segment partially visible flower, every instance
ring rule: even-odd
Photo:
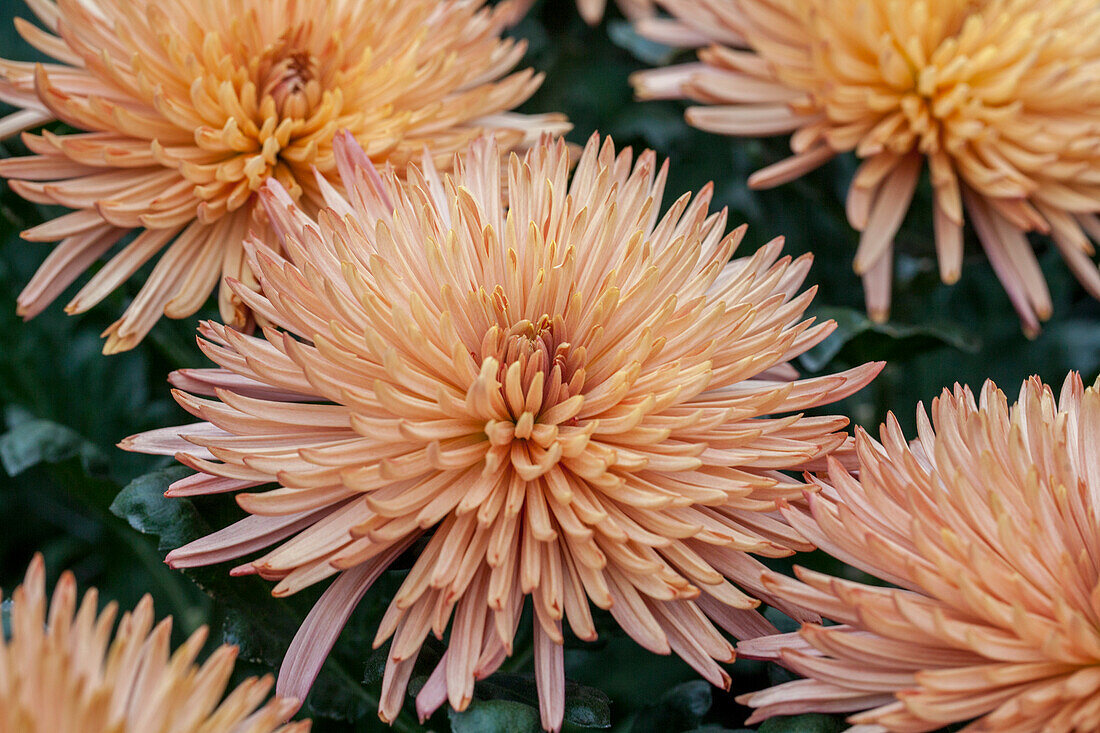
[[[848,190],[847,211],[850,224],[862,233],[854,264],[864,282],[868,310],[875,320],[888,318],[894,242],[926,163],[934,194],[933,225],[942,281],[954,284],[962,269],[964,214],[968,216],[1027,333],[1034,335],[1052,310],[1050,294],[1027,237],[1028,232],[1049,234],[1081,284],[1100,299],[1100,273],[1090,257],[1095,252],[1089,238],[1100,241],[1100,150],[1096,130],[1100,128],[1100,34],[1100,4],[1072,0],[660,0],[678,20],[642,23],[639,30],[663,41],[712,46],[699,52],[700,62],[638,73],[632,80],[640,98],[687,98],[715,107],[690,107],[686,119],[701,129],[729,135],[764,136],[791,133],[793,156],[755,173],[749,185],[762,189],[788,182],[842,153],[853,152],[862,161]]]
[[[0,99],[23,109],[0,120],[0,138],[55,119],[77,129],[76,133],[23,135],[33,155],[0,160],[0,173],[23,198],[76,210],[22,233],[31,242],[59,242],[17,300],[19,314],[28,319],[40,312],[95,262],[135,233],[80,290],[65,311],[78,314],[95,305],[166,247],[126,314],[107,330],[106,354],[133,348],[162,315],[180,319],[194,313],[226,275],[255,286],[240,244],[253,221],[257,189],[272,175],[310,212],[321,204],[320,179],[337,180],[331,141],[336,130],[350,130],[373,160],[401,167],[427,147],[441,164],[485,130],[494,131],[504,148],[535,140],[540,131],[568,129],[560,115],[526,116],[507,112],[527,99],[542,81],[530,70],[507,75],[524,54],[524,44],[499,38],[512,13],[510,2],[489,9],[479,0],[217,0],[210,2],[164,2],[157,0],[27,0],[46,30],[17,19],[19,34],[58,63],[34,64],[0,59]],[[236,328],[249,328],[253,315],[224,285],[218,295],[221,318]]]
[[[72,573],[63,572],[47,604],[43,556],[35,555],[21,584],[12,595],[10,636],[0,637],[0,730],[12,733],[302,733],[310,729],[309,720],[283,725],[297,707],[297,701],[276,698],[264,703],[272,684],[271,677],[248,679],[222,699],[237,656],[235,647],[221,646],[200,667],[194,662],[206,639],[206,627],[199,629],[173,653],[170,649],[171,617],[155,625],[152,600],[146,595],[132,612],[125,613],[111,638],[118,606],[112,601],[99,613],[96,589],[87,590],[77,610],[77,587]]]
[[[1078,374],[1071,373],[1058,398],[1035,377],[1025,383],[1013,406],[992,382],[984,385],[978,405],[969,389],[957,386],[932,402],[932,422],[918,410],[918,439],[909,446],[892,415],[881,431],[881,445],[861,431],[857,436],[858,480],[834,462],[821,492],[809,497],[809,512],[789,506],[782,511],[795,528],[829,554],[897,587],[872,586],[799,569],[800,582],[772,573],[762,584],[775,595],[841,623],[837,626],[804,625],[800,632],[743,642],[737,650],[746,656],[776,660],[807,678],[742,697],[741,701],[757,709],[751,720],[810,711],[833,712],[862,711],[848,718],[856,731],[929,732],[953,723],[973,720],[966,731],[1080,732],[1100,730],[1100,442],[1100,382],[1085,390]]]
[[[386,721],[396,716],[426,635],[450,630],[448,651],[416,698],[423,717],[447,701],[459,711],[471,702],[475,680],[491,674],[510,653],[527,595],[534,610],[534,662],[544,728],[559,729],[564,709],[563,622],[583,641],[597,637],[588,603],[607,610],[640,645],[656,653],[676,653],[716,686],[730,681],[716,661],[732,661],[733,650],[711,621],[740,637],[769,632],[770,625],[753,610],[760,595],[760,564],[747,553],[776,557],[809,547],[775,512],[777,500],[798,501],[806,485],[780,471],[809,467],[846,443],[845,417],[801,414],[851,394],[872,379],[880,365],[870,364],[839,374],[799,380],[789,361],[824,339],[836,324],[801,319],[814,291],[798,292],[811,260],[780,258],[780,240],[730,263],[745,228],[725,236],[726,212],[709,214],[710,185],[693,202],[686,194],[660,215],[666,173],[649,150],[637,159],[592,136],[571,178],[567,145],[549,138],[503,167],[495,142],[483,138],[443,178],[429,158],[403,182],[393,170],[378,174],[352,140],[341,137],[336,150],[349,200],[326,188],[328,207],[313,220],[274,182],[260,195],[281,242],[246,245],[264,295],[233,283],[235,291],[271,325],[260,338],[204,323],[202,347],[221,369],[180,371],[172,377],[179,403],[203,422],[133,436],[123,448],[172,455],[197,471],[168,491],[176,497],[279,486],[236,496],[251,517],[168,555],[175,567],[217,563],[279,545],[235,570],[279,581],[273,593],[284,596],[339,573],[302,626],[281,667],[279,691],[302,699],[351,611],[376,578],[419,537],[424,543],[382,621],[375,644],[391,639],[379,712]]]

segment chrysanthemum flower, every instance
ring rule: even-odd
[[[222,733],[303,733],[311,728],[308,721],[282,725],[298,706],[295,700],[275,699],[263,703],[272,685],[272,678],[250,678],[222,699],[233,668],[237,649],[222,645],[200,667],[194,662],[206,639],[205,627],[197,631],[173,653],[170,649],[171,617],[155,625],[152,600],[146,595],[132,612],[125,613],[111,638],[118,605],[112,602],[99,612],[97,590],[87,590],[77,610],[77,588],[72,573],[63,573],[47,603],[43,556],[36,555],[13,595],[10,636],[0,636],[0,730],[15,733]]]
[[[222,369],[177,372],[178,403],[204,422],[137,435],[123,443],[130,450],[171,454],[198,472],[170,488],[178,496],[234,491],[278,483],[278,488],[236,496],[250,518],[168,555],[175,567],[219,562],[283,543],[237,569],[279,581],[274,593],[286,595],[340,572],[301,628],[282,666],[278,690],[302,698],[352,609],[378,575],[419,537],[424,543],[378,630],[376,645],[392,637],[383,685],[381,717],[394,719],[423,640],[450,627],[449,650],[417,697],[417,710],[425,716],[447,700],[460,711],[471,701],[475,680],[493,672],[509,654],[526,595],[533,599],[535,666],[545,728],[557,729],[564,713],[563,620],[585,641],[597,636],[588,603],[607,610],[636,642],[657,653],[676,652],[711,682],[728,686],[729,678],[716,662],[733,660],[733,650],[707,617],[738,636],[765,633],[769,625],[753,610],[757,601],[728,582],[730,578],[757,596],[760,564],[746,553],[778,557],[809,546],[775,514],[776,500],[801,497],[802,483],[778,471],[815,463],[845,442],[843,416],[805,417],[800,411],[847,396],[872,379],[879,365],[799,381],[787,361],[824,339],[835,324],[800,320],[813,292],[797,293],[811,260],[781,258],[778,239],[748,258],[728,262],[745,229],[724,236],[725,212],[708,214],[709,186],[692,202],[684,195],[659,217],[667,166],[657,170],[652,150],[633,158],[592,137],[570,181],[567,145],[548,139],[504,168],[494,142],[481,139],[444,179],[428,158],[402,182],[392,170],[380,176],[350,138],[340,138],[336,152],[350,200],[326,187],[328,207],[313,221],[273,182],[260,195],[281,241],[271,248],[251,241],[246,250],[265,294],[232,283],[239,296],[270,324],[263,338],[204,323],[202,348]]]
[[[758,709],[753,719],[809,711],[864,711],[848,718],[858,731],[928,732],[956,722],[975,720],[966,730],[1045,733],[1100,730],[1100,452],[1100,383],[1084,390],[1079,374],[1069,375],[1058,398],[1035,377],[1026,382],[1012,407],[992,382],[984,385],[978,405],[969,389],[956,386],[932,403],[932,422],[918,410],[918,440],[909,446],[892,415],[882,429],[880,444],[861,432],[857,437],[859,480],[834,463],[829,469],[830,486],[809,498],[809,514],[791,507],[783,513],[803,535],[834,556],[897,587],[871,586],[802,570],[801,581],[773,574],[763,580],[768,591],[843,624],[839,626],[804,625],[801,632],[744,642],[737,651],[752,657],[775,659],[807,678],[746,696],[742,701]]]
[[[755,173],[749,185],[763,189],[789,181],[850,150],[862,161],[847,194],[847,219],[862,233],[854,264],[864,283],[869,313],[878,320],[887,318],[890,300],[893,243],[926,163],[934,193],[933,227],[942,281],[954,283],[962,270],[964,213],[969,218],[1027,333],[1034,335],[1052,310],[1049,292],[1027,237],[1031,231],[1050,235],[1076,277],[1094,297],[1100,297],[1100,274],[1092,260],[1092,239],[1100,239],[1100,151],[1096,131],[1100,125],[1100,35],[1100,4],[1069,0],[661,0],[679,23],[641,26],[663,40],[714,44],[699,53],[700,63],[642,72],[633,81],[642,98],[687,98],[713,106],[689,108],[686,119],[699,128],[728,135],[763,136],[791,133],[793,156]]]
[[[0,172],[25,199],[76,209],[23,233],[25,240],[58,243],[17,301],[19,313],[28,319],[42,310],[79,276],[129,234],[136,233],[85,285],[65,309],[76,314],[90,308],[167,247],[123,317],[107,330],[106,353],[133,348],[163,314],[176,319],[194,314],[225,275],[254,285],[240,245],[250,225],[258,188],[272,175],[311,212],[322,203],[316,173],[336,181],[331,139],[338,129],[349,129],[373,159],[402,167],[427,146],[441,163],[486,130],[494,130],[505,147],[536,139],[539,131],[564,127],[558,115],[528,117],[506,112],[530,97],[542,79],[529,70],[507,75],[523,55],[525,44],[499,38],[512,13],[509,2],[487,10],[481,0],[221,0],[161,3],[156,0],[27,0],[46,30],[17,19],[21,36],[59,63],[37,64],[0,60],[0,99],[24,109],[0,121],[0,137],[55,119],[78,129],[78,133],[23,135],[32,156],[0,160]],[[221,318],[236,328],[249,327],[251,314],[224,285],[219,296]]]

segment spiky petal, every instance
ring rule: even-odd
[[[65,310],[77,314],[95,305],[161,252],[158,261],[124,315],[106,331],[105,353],[132,349],[162,316],[181,319],[194,313],[226,275],[256,286],[240,244],[249,228],[266,225],[254,217],[257,189],[272,175],[311,212],[321,205],[320,179],[337,182],[331,138],[341,128],[351,132],[373,160],[401,167],[427,147],[441,164],[484,131],[494,131],[505,148],[534,141],[542,131],[569,129],[561,115],[525,116],[508,112],[531,96],[542,78],[529,70],[508,75],[524,54],[524,44],[499,37],[513,10],[508,2],[486,9],[482,0],[92,0],[29,0],[44,29],[19,19],[16,25],[26,41],[58,62],[34,64],[0,59],[0,99],[23,110],[0,120],[0,137],[56,119],[78,130],[73,134],[24,134],[32,155],[0,160],[0,174],[27,200],[70,207],[73,211],[22,233],[33,242],[59,242],[17,300],[20,315],[34,317],[128,234],[134,234],[80,290]],[[253,314],[226,286],[218,291],[221,319],[237,328],[250,328]]]
[[[23,584],[12,594],[11,635],[0,638],[0,730],[22,733],[195,733],[215,731],[230,733],[305,733],[311,727],[308,721],[283,725],[298,706],[295,700],[275,699],[263,703],[274,681],[269,677],[247,679],[222,700],[236,657],[236,648],[222,645],[200,666],[194,663],[207,637],[203,626],[173,653],[170,649],[171,617],[154,625],[153,601],[146,595],[132,612],[125,613],[111,638],[118,605],[111,601],[99,612],[96,589],[87,590],[77,609],[76,581],[71,573],[63,572],[48,602],[45,587],[45,569],[42,555],[36,555],[28,568]]]
[[[840,154],[852,152],[862,161],[848,190],[847,219],[862,234],[853,265],[864,281],[868,311],[877,320],[889,316],[893,243],[924,169],[928,170],[934,195],[933,227],[942,281],[954,284],[963,270],[963,217],[968,217],[1027,334],[1034,335],[1052,310],[1050,294],[1026,235],[1031,232],[1049,234],[1078,280],[1095,297],[1100,298],[1100,273],[1091,259],[1094,240],[1100,238],[1100,143],[1100,86],[1095,81],[1100,62],[1100,5],[1070,0],[660,0],[677,19],[641,20],[639,31],[662,42],[709,47],[699,52],[699,63],[637,73],[632,81],[641,98],[687,98],[710,106],[690,107],[686,119],[700,129],[736,136],[791,135],[792,156],[753,174],[749,186],[767,188],[795,179]]]
[[[807,711],[861,711],[848,719],[860,731],[928,732],[956,722],[973,720],[966,730],[1032,732],[1100,730],[1100,499],[1100,382],[1085,390],[1077,373],[1066,378],[1058,399],[1037,377],[1025,382],[1014,405],[989,381],[976,402],[969,388],[957,386],[932,402],[931,421],[918,409],[918,439],[909,445],[892,415],[881,429],[881,444],[861,431],[857,436],[858,480],[834,462],[821,492],[810,496],[808,509],[784,508],[783,513],[800,533],[834,556],[896,587],[871,586],[800,569],[801,582],[773,573],[762,584],[780,598],[838,622],[840,626],[805,625],[800,632],[743,642],[737,650],[750,657],[774,659],[808,678],[745,696],[741,701],[757,709],[752,720]]]
[[[771,628],[753,609],[761,592],[754,553],[774,557],[810,547],[774,513],[778,499],[798,500],[805,485],[780,471],[811,466],[845,443],[844,417],[805,417],[800,411],[848,396],[872,379],[879,365],[800,381],[788,361],[823,340],[836,324],[801,320],[813,292],[797,292],[811,260],[782,258],[778,239],[748,257],[728,262],[745,229],[725,235],[726,212],[708,214],[711,189],[682,197],[660,216],[667,165],[658,169],[651,150],[637,157],[591,138],[570,180],[568,146],[550,138],[503,168],[495,142],[484,138],[443,178],[429,158],[403,182],[392,170],[377,174],[350,138],[337,142],[349,200],[330,192],[329,207],[312,220],[273,182],[262,197],[281,242],[247,246],[265,295],[233,287],[273,327],[254,338],[213,323],[202,326],[204,351],[222,368],[176,373],[177,401],[203,422],[134,436],[123,444],[131,450],[174,455],[197,472],[170,489],[175,496],[244,490],[278,482],[279,488],[237,494],[238,503],[254,516],[169,554],[176,566],[216,563],[281,544],[237,569],[279,581],[273,592],[287,595],[339,572],[293,643],[280,675],[281,692],[302,697],[352,609],[378,575],[419,536],[427,540],[381,623],[375,644],[391,639],[380,713],[387,721],[396,715],[423,640],[450,627],[449,649],[416,700],[423,716],[447,701],[461,711],[471,700],[475,680],[493,672],[509,654],[527,595],[533,600],[536,674],[546,729],[560,728],[563,711],[562,623],[585,641],[596,637],[588,604],[604,607],[639,644],[657,653],[675,652],[716,685],[730,683],[717,661],[730,661],[734,652],[706,616],[740,637]]]

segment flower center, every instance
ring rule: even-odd
[[[313,106],[320,101],[321,89],[317,80],[318,62],[311,53],[303,51],[285,51],[272,65],[265,74],[266,81],[261,90],[261,96],[270,95],[281,118],[305,118]]]
[[[562,456],[561,429],[573,426],[585,399],[580,395],[585,383],[585,347],[574,347],[564,339],[565,326],[562,317],[544,315],[535,321],[524,319],[507,328],[495,325],[486,333],[482,346],[483,371],[471,396],[474,404],[485,405],[482,414],[491,415],[485,425],[485,432],[493,446],[486,460],[492,466],[510,462],[524,480],[533,480],[552,468]],[[484,369],[495,363],[496,373]]]
[[[537,321],[522,320],[503,333],[495,329],[498,334],[495,354],[483,354],[495,356],[500,364],[498,378],[507,411],[515,425],[515,439],[530,439],[536,422],[552,408],[578,393],[583,385],[584,371],[579,365],[584,349],[572,349],[571,343],[562,339],[564,325],[560,316],[555,318],[543,314]]]

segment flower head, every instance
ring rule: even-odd
[[[348,129],[373,159],[401,167],[427,147],[440,163],[486,130],[494,131],[505,148],[536,138],[539,130],[563,128],[560,116],[529,117],[506,112],[531,96],[542,79],[529,70],[507,75],[524,53],[524,44],[499,38],[512,13],[509,2],[487,10],[481,0],[221,0],[206,2],[159,2],[155,0],[29,0],[45,29],[17,20],[22,37],[58,63],[36,64],[0,60],[0,99],[24,109],[0,121],[0,137],[56,118],[79,131],[73,134],[23,135],[33,155],[0,161],[0,173],[27,200],[71,207],[75,211],[23,232],[24,239],[46,242],[60,241],[18,299],[18,311],[28,319],[42,310],[92,264],[130,234],[136,234],[85,285],[65,309],[75,314],[93,306],[167,247],[124,315],[106,331],[108,353],[133,348],[163,314],[178,319],[195,313],[224,275],[255,285],[240,244],[253,221],[257,190],[272,176],[309,211],[322,203],[318,179],[337,180],[331,139],[337,130]],[[253,314],[223,285],[219,297],[221,318],[236,328],[249,328]]]
[[[713,106],[689,108],[686,119],[696,127],[728,135],[761,136],[791,133],[792,156],[753,174],[749,185],[764,188],[790,181],[842,153],[853,152],[862,161],[848,190],[847,219],[862,233],[854,264],[864,281],[868,309],[874,318],[885,319],[889,311],[893,243],[927,161],[934,197],[933,225],[942,281],[955,283],[962,268],[964,215],[969,218],[1027,333],[1034,334],[1051,312],[1050,294],[1027,238],[1029,232],[1049,233],[1076,277],[1093,296],[1100,298],[1100,274],[1091,259],[1093,239],[1100,239],[1100,148],[1095,141],[1100,118],[1100,86],[1095,81],[1100,62],[1100,5],[1071,0],[661,0],[680,22],[643,25],[661,40],[713,45],[699,53],[700,63],[638,73],[633,81],[640,97],[687,98]]]
[[[97,613],[98,596],[94,588],[86,592],[77,610],[77,587],[72,573],[63,573],[47,603],[43,556],[36,555],[13,595],[10,636],[0,637],[0,730],[27,733],[146,733],[153,730],[180,733],[223,731],[230,733],[304,733],[311,727],[308,721],[282,725],[298,706],[295,700],[275,699],[263,702],[272,685],[271,677],[248,679],[222,699],[233,668],[237,649],[222,645],[199,667],[194,661],[206,639],[206,627],[197,631],[173,653],[170,649],[171,617],[155,625],[151,598],[146,595],[132,612],[124,613],[112,640],[111,633],[118,607],[113,602]]]
[[[808,512],[791,507],[782,512],[803,535],[834,556],[897,587],[872,586],[800,570],[801,582],[771,573],[763,582],[770,592],[842,624],[837,626],[804,625],[801,632],[743,642],[738,651],[751,657],[775,659],[807,678],[746,696],[742,702],[757,708],[755,719],[807,711],[863,711],[848,718],[863,731],[931,731],[956,722],[975,720],[967,731],[1094,731],[1100,729],[1100,462],[1096,439],[1100,426],[1100,383],[1084,390],[1078,374],[1070,374],[1057,397],[1035,377],[1024,384],[1017,402],[1011,406],[993,383],[985,384],[978,404],[969,389],[957,386],[933,402],[931,422],[918,410],[918,439],[908,446],[892,415],[882,429],[880,444],[862,432],[857,436],[858,480],[834,463],[829,470],[830,484],[809,498]]]
[[[800,319],[813,292],[797,293],[811,260],[780,258],[778,239],[747,258],[728,262],[745,229],[724,235],[726,212],[708,214],[711,187],[659,214],[667,166],[658,170],[651,150],[633,158],[592,137],[570,179],[568,146],[548,138],[504,168],[494,142],[481,139],[445,178],[428,158],[402,182],[393,170],[379,175],[350,138],[337,141],[348,200],[327,189],[329,207],[311,220],[275,182],[261,194],[281,243],[248,245],[249,258],[263,285],[263,296],[233,282],[233,288],[271,325],[261,338],[205,323],[203,349],[222,368],[175,373],[179,404],[204,422],[137,435],[123,443],[127,449],[172,455],[197,471],[168,492],[187,496],[279,484],[275,489],[237,494],[237,501],[252,517],[169,554],[177,567],[217,562],[283,543],[238,569],[278,581],[274,593],[287,594],[341,572],[309,616],[281,667],[279,691],[302,698],[350,612],[378,575],[418,537],[425,542],[381,623],[375,644],[392,639],[383,685],[382,718],[395,717],[422,642],[451,628],[448,652],[416,700],[422,716],[448,701],[458,710],[470,703],[475,679],[488,675],[508,656],[527,595],[535,611],[534,654],[544,727],[559,728],[563,713],[562,620],[584,641],[597,636],[588,604],[607,609],[631,637],[655,653],[675,652],[716,685],[730,680],[714,660],[729,661],[734,652],[706,616],[739,636],[766,632],[769,625],[752,610],[758,602],[728,582],[732,578],[754,593],[760,566],[747,552],[778,557],[809,546],[775,515],[776,500],[800,498],[803,484],[779,471],[813,464],[845,442],[845,417],[806,417],[799,412],[849,395],[875,376],[875,363],[836,375],[798,381],[788,361],[823,339],[835,325]]]

